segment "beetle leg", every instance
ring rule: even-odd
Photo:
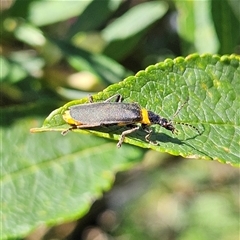
[[[122,102],[123,100],[123,98],[121,94],[116,94],[112,96],[105,100],[104,102],[109,102],[113,99],[115,99],[114,103],[115,102]]]
[[[120,148],[124,140],[126,135],[130,134],[139,129],[139,126],[136,126],[128,130],[126,130],[123,132],[122,133],[120,137],[118,144],[117,142],[117,147]]]
[[[113,101],[111,100],[115,98],[114,102],[123,102],[123,98],[121,94],[116,94],[112,96],[105,100],[104,102],[108,102]],[[89,95],[88,100],[89,98],[89,103],[93,103],[94,102],[93,99],[92,95]]]
[[[94,102],[93,99],[92,95],[89,95],[88,100],[89,98],[89,103],[93,103]]]
[[[151,135],[153,130],[146,125],[144,124],[142,124],[142,126],[143,130],[148,134],[145,136],[145,140],[149,143],[154,145],[158,145],[159,144],[155,141],[151,141],[150,138]]]
[[[67,129],[63,131],[60,133],[64,136],[67,135],[70,130],[71,129]]]
[[[124,100],[122,95],[118,94],[117,95],[116,102],[123,102],[123,100]]]
[[[63,136],[67,135],[70,131],[77,128],[76,126],[73,126],[69,128],[61,132],[61,133]]]

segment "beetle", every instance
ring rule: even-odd
[[[66,135],[70,130],[77,129],[92,128],[102,126],[111,126],[113,125],[130,127],[130,129],[123,131],[117,144],[117,148],[121,147],[126,135],[130,134],[140,129],[140,126],[137,124],[141,124],[142,129],[146,132],[145,140],[150,143],[155,144],[157,143],[151,141],[150,138],[152,131],[149,127],[151,125],[157,124],[173,133],[176,133],[176,129],[173,125],[172,120],[168,120],[164,118],[153,112],[141,107],[138,103],[124,103],[122,95],[116,94],[109,98],[103,102],[94,102],[91,95],[89,99],[89,103],[72,106],[67,110],[63,113],[63,118],[65,122],[72,126],[71,127],[63,131],[61,135]],[[181,107],[174,115],[174,116],[180,111]],[[115,97],[115,101],[111,101],[114,99]]]

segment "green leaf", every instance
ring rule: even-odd
[[[240,10],[238,1],[232,0],[228,0],[228,3],[232,9],[232,10],[235,15],[235,16],[238,20],[240,23]]]
[[[5,81],[6,82],[14,83],[22,80],[23,79],[27,76],[27,72],[26,71],[18,62],[14,61],[14,59],[9,60],[4,57],[1,57],[0,59],[2,67],[1,80],[1,82]]]
[[[0,63],[2,67],[1,78],[0,77],[0,82],[4,82],[3,81],[9,73],[10,71],[10,64],[6,58],[2,56],[0,56]]]
[[[80,32],[95,30],[100,26],[104,24],[108,17],[115,12],[121,3],[121,1],[111,0],[102,0],[100,1],[93,1],[88,5],[84,11],[78,18],[73,25],[72,25],[67,34],[68,38],[69,38]],[[95,16],[90,18],[89,16]]]
[[[214,26],[211,15],[210,8],[210,0],[204,1],[181,1],[175,0],[176,5],[178,10],[177,20],[178,24],[178,30],[179,34],[184,41],[181,41],[183,53],[187,54],[192,52],[205,53],[205,52],[212,53],[216,53],[218,49],[218,40],[215,31]]]
[[[1,189],[1,239],[7,239],[26,236],[31,231],[39,225],[52,225],[76,219],[84,215],[89,209],[94,201],[102,195],[103,191],[107,191],[110,189],[115,177],[116,172],[128,169],[142,158],[142,150],[125,145],[121,150],[117,149],[115,144],[103,139],[86,135],[71,134],[67,137],[60,137],[59,133],[29,134],[29,127],[37,126],[43,120],[41,116],[46,108],[49,109],[49,105],[43,105],[38,107],[10,108],[1,111],[1,125],[1,133],[4,138],[2,142],[0,179]]]
[[[19,26],[15,29],[14,33],[17,39],[31,46],[42,46],[46,41],[45,37],[44,37],[42,32],[37,28],[27,23],[22,23],[18,25]]]
[[[221,0],[217,1],[211,0],[212,8],[211,7],[212,15],[215,27],[220,43],[220,48],[218,52],[222,54],[226,54],[235,51],[240,39],[240,22],[239,20],[234,13],[234,11],[230,5],[230,2],[225,0]],[[235,3],[238,4],[238,10],[239,8],[239,3]]]
[[[81,14],[92,0],[87,0],[83,1],[71,1],[73,2],[65,1],[33,1],[30,5],[28,18],[34,25],[39,26],[43,26],[66,20],[72,17],[79,16],[77,15]]]
[[[133,49],[142,37],[148,28],[155,22],[165,15],[168,9],[166,2],[160,2],[156,1],[154,2],[148,2],[140,4],[130,9],[130,10],[107,26],[102,32],[102,37],[108,44],[104,50],[104,54],[116,60],[122,59],[127,53],[129,56],[129,52],[133,50]],[[116,49],[120,49],[120,51],[116,51]]]
[[[85,50],[78,48],[67,42],[59,40],[55,40],[51,39],[52,42],[59,47],[63,53],[67,58],[69,64],[73,66],[76,70],[80,71],[84,70],[89,71],[97,76],[108,84],[117,82],[121,79],[129,75],[129,71],[121,65],[112,59],[100,54],[94,54]]]
[[[240,57],[235,55],[227,56],[207,55],[200,55],[194,54],[184,58],[180,57],[173,60],[167,58],[165,61],[149,67],[144,71],[140,71],[134,76],[129,77],[120,83],[112,85],[102,92],[93,97],[95,101],[102,101],[117,93],[122,94],[126,102],[137,102],[143,107],[156,113],[170,120],[181,104],[188,100],[187,104],[185,105],[173,120],[185,124],[189,124],[199,129],[201,135],[191,127],[177,124],[175,126],[180,134],[172,136],[171,132],[159,126],[151,126],[154,131],[151,139],[159,142],[158,146],[146,142],[144,138],[146,134],[142,129],[128,136],[125,141],[131,144],[139,146],[186,157],[217,160],[223,162],[239,166],[239,161],[240,157],[239,150],[240,118],[239,114],[240,104],[240,99],[239,95],[240,89],[240,67],[239,65]],[[69,106],[82,103],[87,102],[87,98],[82,100],[73,101],[52,112],[45,121],[42,128],[32,130],[33,132],[50,131],[61,131],[68,128],[61,116]],[[104,137],[118,140],[121,133],[125,128],[113,127],[106,128],[85,130],[79,129],[73,131],[80,132],[90,132]]]

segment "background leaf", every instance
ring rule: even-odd
[[[50,40],[53,42],[58,46],[59,46],[64,55],[66,56],[68,60],[70,65],[74,67],[77,71],[88,71],[93,73],[106,83],[106,85],[120,81],[123,78],[128,75],[129,71],[128,71],[122,67],[122,66],[112,59],[107,57],[107,56],[99,54],[93,54],[85,50],[79,49],[73,46],[68,44],[67,42],[56,40]]]
[[[47,225],[51,225],[78,218],[86,214],[93,202],[98,198],[102,196],[103,192],[110,189],[115,177],[115,173],[130,168],[141,159],[142,154],[141,150],[127,145],[118,151],[114,143],[96,137],[94,138],[88,135],[83,135],[73,134],[67,138],[59,137],[59,133],[29,134],[29,125],[35,124],[39,125],[43,118],[33,117],[26,119],[22,119],[20,114],[25,115],[30,112],[39,113],[39,110],[43,109],[43,104],[41,108],[37,106],[23,109],[15,109],[1,112],[1,116],[4,116],[3,123],[10,124],[6,119],[11,119],[15,116],[20,117],[11,123],[11,128],[2,128],[1,131],[4,137],[1,148],[5,151],[0,153],[2,158],[0,178],[1,186],[1,217],[3,221],[1,227],[1,239],[13,238],[17,236],[24,236],[38,226],[42,224]],[[45,108],[50,108],[46,104]]]
[[[86,31],[90,31],[95,29],[99,27],[103,24],[105,23],[105,22],[113,12],[117,10],[117,9],[121,3],[121,1],[111,0],[102,0],[100,1],[93,1],[86,7],[85,11],[81,14],[73,25],[69,30],[67,36],[70,38],[79,33],[79,31],[83,32]],[[89,18],[89,16],[94,16],[94,18]]]
[[[124,81],[111,86],[97,96],[97,100],[104,99],[117,93],[122,94],[127,102],[138,102],[141,106],[169,119],[173,116],[179,105],[189,99],[186,105],[174,120],[181,123],[190,124],[198,128],[202,134],[200,135],[193,129],[187,126],[176,126],[179,130],[180,134],[177,136],[173,136],[166,130],[158,126],[154,126],[155,132],[153,139],[159,142],[159,146],[152,145],[145,142],[143,132],[134,133],[126,138],[126,142],[136,145],[187,157],[191,157],[207,159],[212,159],[231,163],[234,165],[239,164],[239,145],[238,138],[240,133],[239,122],[239,113],[240,103],[238,95],[240,88],[238,83],[240,76],[239,57],[235,56],[220,56],[202,55],[203,56],[193,55],[186,58],[178,58],[174,60],[167,59],[164,63],[160,63],[149,67],[144,71],[137,73],[135,77],[129,77]],[[74,101],[69,103],[52,113],[46,120],[42,129],[36,131],[54,130],[54,126],[58,126],[65,125],[61,115],[69,106],[86,101]],[[121,131],[110,128],[110,130],[105,129],[106,133],[91,131],[98,135],[118,139]]]
[[[38,26],[42,26],[54,23],[68,19],[71,17],[74,17],[82,13],[92,0],[86,0],[84,1],[79,1],[71,2],[71,4],[70,5],[68,1],[57,2],[59,1],[33,1],[30,6],[29,17],[29,21],[33,23],[34,25]]]
[[[179,11],[178,18],[177,17],[178,25],[178,30],[179,34],[182,38],[181,45],[183,51],[185,55],[195,51],[199,53],[216,53],[219,47],[219,45],[211,13],[211,1],[180,1],[176,0],[175,2],[178,7]]]
[[[104,50],[104,54],[114,59],[119,60],[124,58],[128,54],[129,56],[130,50],[134,50],[134,48],[138,42],[143,36],[147,29],[155,22],[162,17],[166,13],[168,8],[166,2],[146,2],[148,3],[143,3],[136,6],[131,9],[126,13],[119,18],[114,21],[105,28],[102,32],[102,38],[106,41],[107,45]],[[122,50],[116,53],[116,49],[120,49]]]
[[[223,0],[217,1],[212,0],[211,2],[212,6],[212,15],[217,35],[220,42],[220,47],[219,52],[222,54],[226,54],[233,51],[240,38],[240,30],[239,32],[240,23],[239,19],[236,17],[228,1]],[[228,23],[227,25],[225,24]]]

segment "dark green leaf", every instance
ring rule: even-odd
[[[216,31],[220,42],[220,46],[219,53],[221,54],[225,54],[233,52],[235,52],[237,44],[239,44],[240,38],[240,21],[235,15],[228,1],[224,0],[221,0],[217,1],[213,0],[211,1],[212,5],[212,15]],[[238,9],[239,7],[239,2],[238,4]]]
[[[210,5],[210,1],[181,1],[175,0],[176,5],[178,10],[177,19],[178,29],[177,27],[178,32],[182,39],[181,44],[183,54],[188,54],[194,52],[203,53],[207,52],[212,53],[216,53],[218,49],[218,41],[216,33],[214,27],[213,21],[209,13]]]
[[[100,1],[92,1],[86,8],[84,12],[80,15],[76,21],[71,27],[67,35],[70,38],[76,34],[76,33],[86,31],[90,31],[94,30],[103,24],[110,15],[111,14],[115,11],[121,3],[121,1],[109,0],[102,0]]]
[[[129,53],[134,47],[142,37],[147,29],[155,22],[161,18],[167,11],[168,7],[165,2],[160,2],[154,1],[156,2],[149,2],[140,4],[134,7],[127,12],[122,16],[114,21],[109,25],[102,31],[102,35],[104,39],[108,44],[103,53],[114,59],[121,59]],[[115,50],[118,49],[118,51]]]
[[[37,108],[28,108],[14,108],[1,111],[2,120],[1,132],[5,138],[2,143],[0,181],[1,187],[1,239],[8,239],[16,237],[26,236],[29,232],[41,224],[48,225],[52,225],[79,218],[87,212],[94,201],[102,195],[103,191],[108,191],[113,183],[116,172],[127,169],[140,160],[142,155],[142,150],[129,146],[125,146],[120,151],[116,148],[115,144],[100,138],[84,135],[72,134],[67,137],[60,137],[59,133],[29,134],[29,127],[39,125],[43,118],[34,116],[26,118],[26,116],[34,114],[41,114]],[[44,110],[42,105],[40,111]]]
[[[86,0],[84,1],[33,1],[30,6],[28,19],[36,26],[42,26],[51,24],[71,18],[81,14],[92,0]]]

